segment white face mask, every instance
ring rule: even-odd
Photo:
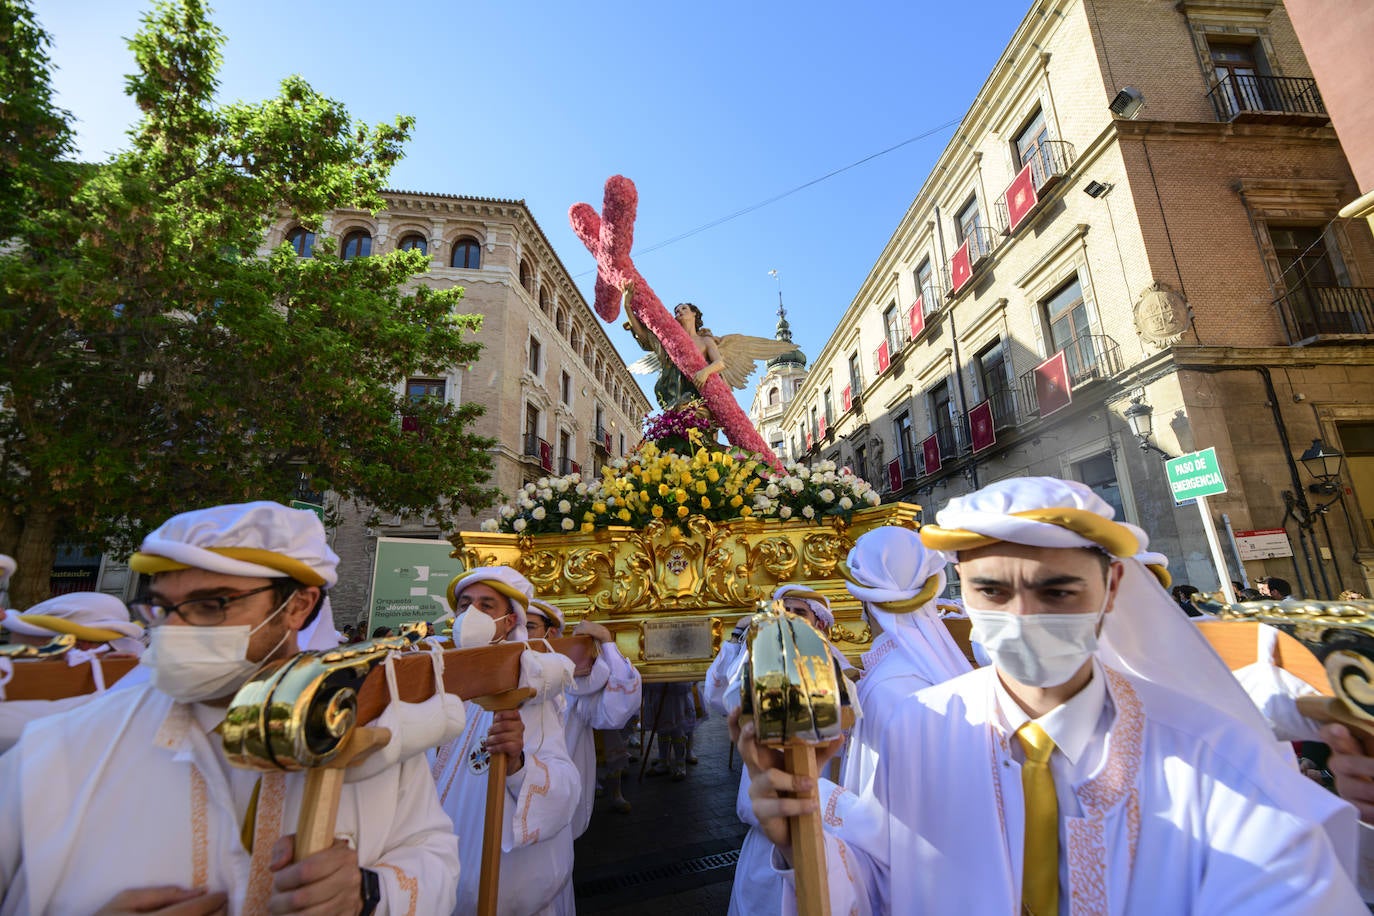
[[[290,602],[290,597],[256,626],[217,626],[161,625],[152,629],[149,649],[140,657],[140,664],[150,667],[152,685],[178,702],[190,703],[223,697],[235,692],[254,675],[290,636],[289,629],[261,662],[247,660],[246,655],[252,635],[264,626]]]
[[[1096,614],[1076,613],[1045,613],[1021,615],[1003,611],[983,610],[966,605],[965,609],[971,621],[974,640],[981,644],[996,667],[1022,685],[1041,688],[1053,687],[1068,682],[1095,652],[1098,642],[1098,628],[1105,612],[1108,597],[1104,597],[1103,605]]]
[[[476,607],[470,607],[457,616],[454,626],[457,644],[461,648],[473,648],[493,644],[497,639],[496,620]]]

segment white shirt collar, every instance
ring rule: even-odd
[[[1071,764],[1076,763],[1092,739],[1108,697],[1105,675],[1098,660],[1094,658],[1092,662],[1092,678],[1077,694],[1035,720],[1052,740],[1057,748]],[[1010,733],[1014,733],[1031,718],[1008,693],[999,676],[994,670],[993,681],[998,710]]]

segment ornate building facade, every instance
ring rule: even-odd
[[[805,356],[798,348],[768,360],[765,372],[757,384],[749,413],[750,420],[778,457],[785,461],[795,460],[801,454],[793,450],[782,421],[788,407],[801,387],[807,373]],[[780,294],[776,339],[790,343],[793,339]]]
[[[1174,506],[1163,457],[1215,446],[1229,491],[1210,502],[1233,578],[1282,575],[1307,596],[1326,597],[1345,587],[1368,592],[1374,567],[1374,282],[1374,244],[1367,225],[1338,215],[1360,193],[1280,0],[1036,0],[847,308],[782,420],[793,452],[861,467],[889,499],[920,502],[928,518],[951,497],[1007,476],[1049,474],[1087,482],[1171,558],[1174,580],[1214,589],[1217,581],[1196,507]],[[1345,459],[1338,472],[1315,477],[1312,447],[1315,439]]]
[[[338,240],[338,251],[347,258],[416,247],[430,255],[430,270],[412,281],[439,289],[461,286],[465,291],[458,310],[482,316],[482,328],[474,337],[484,348],[477,362],[432,376],[396,380],[413,397],[442,397],[454,402],[478,402],[486,410],[473,426],[475,434],[494,438],[492,484],[508,495],[540,477],[577,473],[590,480],[605,463],[637,445],[641,420],[651,407],[524,201],[385,190],[385,209],[378,213],[338,209],[326,215],[319,231]],[[427,517],[383,516],[364,505],[330,502],[335,551],[341,556],[340,582],[331,595],[339,624],[364,617],[370,601],[369,586],[378,537],[433,539],[445,534]],[[265,238],[264,252],[286,241],[307,257],[316,241],[314,232],[285,216],[275,222]],[[469,531],[496,514],[494,509],[461,516],[457,528]]]

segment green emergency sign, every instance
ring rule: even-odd
[[[1193,498],[1214,496],[1227,492],[1214,447],[1169,459],[1165,463],[1168,479],[1175,502],[1180,503]]]

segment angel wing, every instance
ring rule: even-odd
[[[638,375],[658,374],[663,368],[657,352],[651,350],[642,357],[626,367],[632,373]]]
[[[719,374],[732,388],[743,389],[754,370],[756,360],[770,359],[796,349],[796,344],[786,341],[741,334],[730,334],[716,338],[717,348],[725,365]]]

